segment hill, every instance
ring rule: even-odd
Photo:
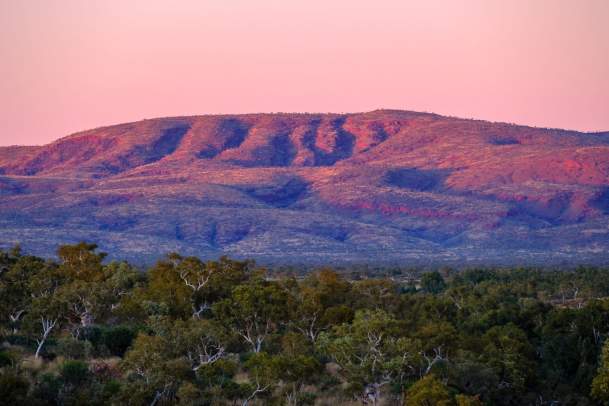
[[[148,262],[171,250],[210,258],[225,254],[272,263],[503,264],[548,264],[609,263],[609,133],[584,133],[463,119],[405,111],[381,110],[354,114],[251,114],[161,118],[88,130],[39,147],[0,147],[0,245],[5,246],[20,242],[25,249],[41,255],[52,254],[58,244],[83,240],[96,241],[104,250],[135,261]]]

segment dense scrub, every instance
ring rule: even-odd
[[[416,277],[366,278],[350,280],[327,268],[300,278],[269,273],[250,262],[225,259],[207,262],[173,254],[143,273],[126,263],[104,263],[104,254],[98,253],[95,245],[83,244],[60,247],[57,262],[24,255],[18,249],[0,253],[0,404],[54,405],[105,404],[157,405],[309,404],[506,405],[576,405],[599,404],[609,401],[609,344],[602,348],[609,329],[609,271],[589,268],[555,272],[527,269],[428,272]]]

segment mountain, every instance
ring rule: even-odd
[[[267,263],[316,263],[485,264],[548,264],[609,263],[609,133],[587,133],[463,119],[405,111],[381,110],[355,114],[254,114],[159,118],[79,132],[42,147],[0,147],[0,245],[5,246],[20,242],[27,251],[51,256],[58,244],[83,240],[94,241],[117,257],[148,263],[171,250],[210,258],[225,254],[237,257],[251,257]]]

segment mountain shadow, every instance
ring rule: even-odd
[[[384,179],[386,184],[396,187],[425,192],[441,189],[444,187],[444,183],[447,177],[451,174],[451,170],[436,169],[430,170],[414,168],[400,168],[390,170],[386,173]]]
[[[285,208],[291,206],[303,197],[307,193],[309,186],[302,178],[295,177],[282,184],[267,186],[246,188],[245,191],[248,195],[268,205],[278,208]]]
[[[250,126],[237,119],[229,118],[222,121],[218,127],[217,132],[223,138],[223,142],[219,149],[211,146],[198,152],[197,156],[201,159],[212,159],[225,150],[237,148],[243,143],[249,131]]]

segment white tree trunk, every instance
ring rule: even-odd
[[[270,386],[271,385],[267,385],[263,387],[258,383],[257,382],[257,387],[251,395],[243,401],[242,406],[248,406],[250,401],[254,399],[258,393],[260,393],[266,391]]]
[[[17,324],[20,320],[25,311],[26,310],[16,310],[16,311],[10,314],[9,313],[9,318],[12,325],[13,325],[12,330],[13,334],[16,334],[18,331]]]
[[[37,340],[38,346],[35,354],[35,358],[38,359],[40,353],[50,333],[57,323],[58,319],[46,319],[43,317],[41,317],[41,323],[43,331],[41,338]]]

